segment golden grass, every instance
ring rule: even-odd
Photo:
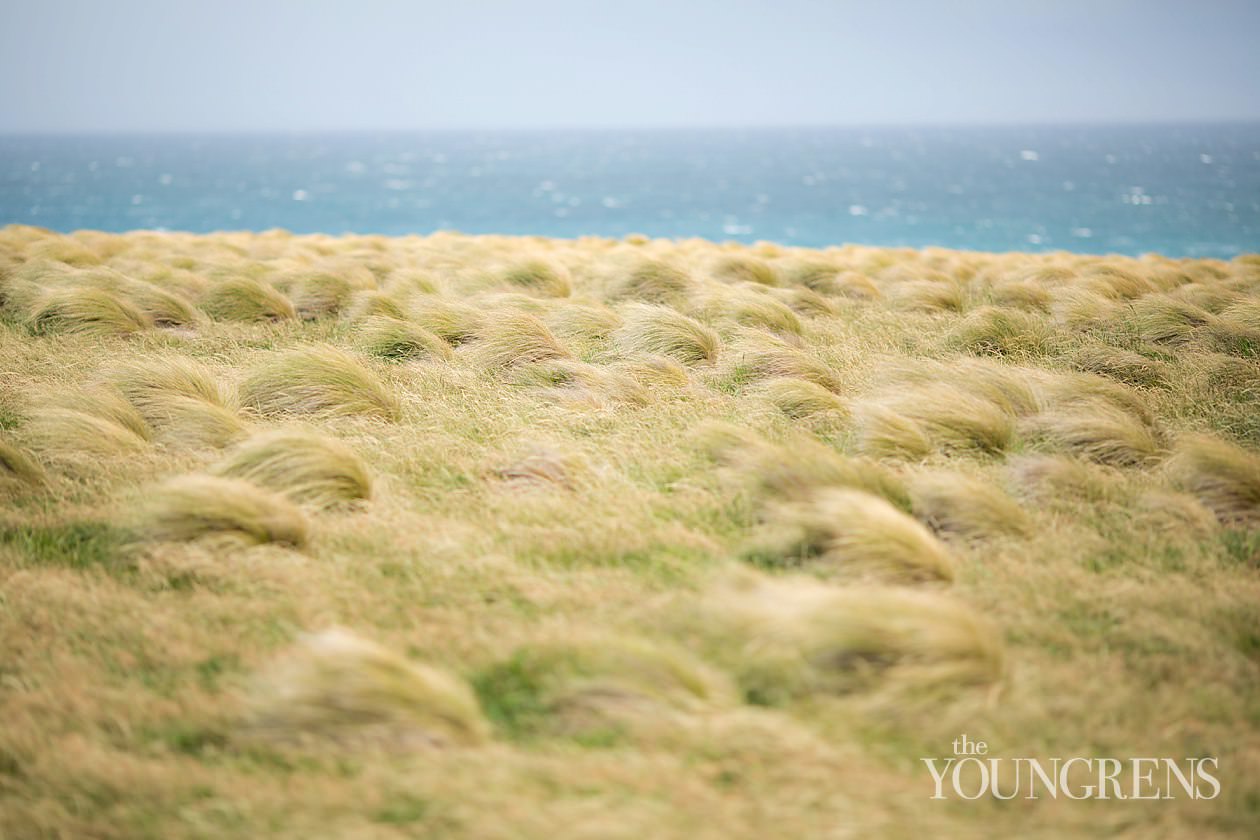
[[[536,837],[995,836],[1224,836],[1250,833],[1260,796],[1254,697],[1260,436],[1260,257],[1214,260],[977,253],[839,246],[818,250],[639,238],[566,241],[447,233],[413,237],[77,232],[0,228],[0,836],[363,836]],[[1219,756],[1221,797],[1127,802],[933,802],[923,757],[946,757],[963,731],[1001,756]]]
[[[331,346],[315,346],[279,354],[262,364],[241,384],[241,403],[266,415],[290,414],[339,415],[365,414],[395,421],[400,416],[401,408],[396,395],[368,368],[353,356]]]
[[[1205,435],[1188,435],[1178,441],[1168,468],[1177,484],[1193,494],[1222,520],[1253,523],[1260,521],[1260,455],[1214,437]]]
[[[847,576],[905,583],[954,579],[955,567],[948,551],[924,526],[880,497],[860,490],[844,488],[825,488],[813,493],[806,502],[783,505],[769,515],[770,526],[762,537],[754,553],[757,559],[775,565],[805,565],[828,568]]]
[[[243,480],[201,475],[191,475],[172,479],[153,489],[136,525],[137,534],[146,540],[180,542],[206,538],[248,544],[276,543],[302,548],[308,541],[309,522],[301,510],[282,497]]]
[[[489,729],[468,686],[440,669],[413,662],[343,629],[331,629],[308,636],[257,677],[252,688],[247,718],[243,722],[245,735],[265,740],[302,743],[327,741],[346,746],[373,745],[393,750],[451,747],[475,744],[485,739]]]
[[[717,333],[703,324],[668,307],[648,304],[627,305],[622,311],[625,322],[612,336],[622,351],[646,353],[667,356],[685,364],[696,364],[715,361],[722,343]]]
[[[997,682],[1003,674],[1004,653],[1000,635],[992,624],[962,604],[936,593],[900,588],[861,586],[831,587],[809,579],[784,577],[776,579],[748,579],[707,592],[696,615],[682,617],[683,626],[704,623],[693,630],[705,640],[716,658],[729,662],[747,695],[760,703],[779,704],[803,695],[853,692],[879,686],[890,688],[937,686],[954,689]]]
[[[303,431],[275,431],[252,437],[236,448],[212,469],[212,474],[246,480],[262,487],[282,492],[294,501],[322,507],[329,507],[371,498],[372,480],[367,468],[353,450],[336,439]]]

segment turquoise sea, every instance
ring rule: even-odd
[[[689,237],[820,246],[850,242],[898,246],[942,246],[968,249],[1140,253],[1225,257],[1260,249],[1260,124],[1113,127],[465,132],[259,135],[0,136],[0,223],[26,223],[60,230],[157,228],[193,231],[284,228],[299,232],[408,234],[450,229],[473,233]]]

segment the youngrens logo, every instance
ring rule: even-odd
[[[931,774],[934,786],[933,799],[958,798],[976,800],[986,796],[1006,800],[1021,797],[1027,799],[1052,798],[1115,800],[1168,799],[1180,798],[1213,799],[1220,794],[1221,786],[1217,778],[1218,761],[1215,757],[1173,758],[1138,757],[1120,758],[1079,757],[1039,759],[1033,758],[989,757],[987,742],[962,735],[952,742],[953,757],[922,759]]]

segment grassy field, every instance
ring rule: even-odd
[[[1255,836],[1260,804],[1260,256],[1226,261],[835,248],[820,251],[688,241],[431,236],[407,238],[155,233],[61,235],[9,226],[0,242],[0,837],[365,837],[556,838]],[[959,734],[988,741],[991,757],[1217,756],[1222,793],[1215,800],[936,800],[923,757],[946,757]]]

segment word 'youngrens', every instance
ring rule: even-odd
[[[1218,759],[1213,757],[1175,759],[1150,757],[1110,758],[1079,757],[1042,759],[1021,757],[1010,758],[986,757],[989,748],[985,741],[973,741],[964,734],[952,742],[954,757],[921,759],[928,768],[934,783],[933,799],[959,798],[973,800],[988,796],[1002,800],[1052,798],[1115,800],[1215,799],[1222,791],[1217,777]]]

